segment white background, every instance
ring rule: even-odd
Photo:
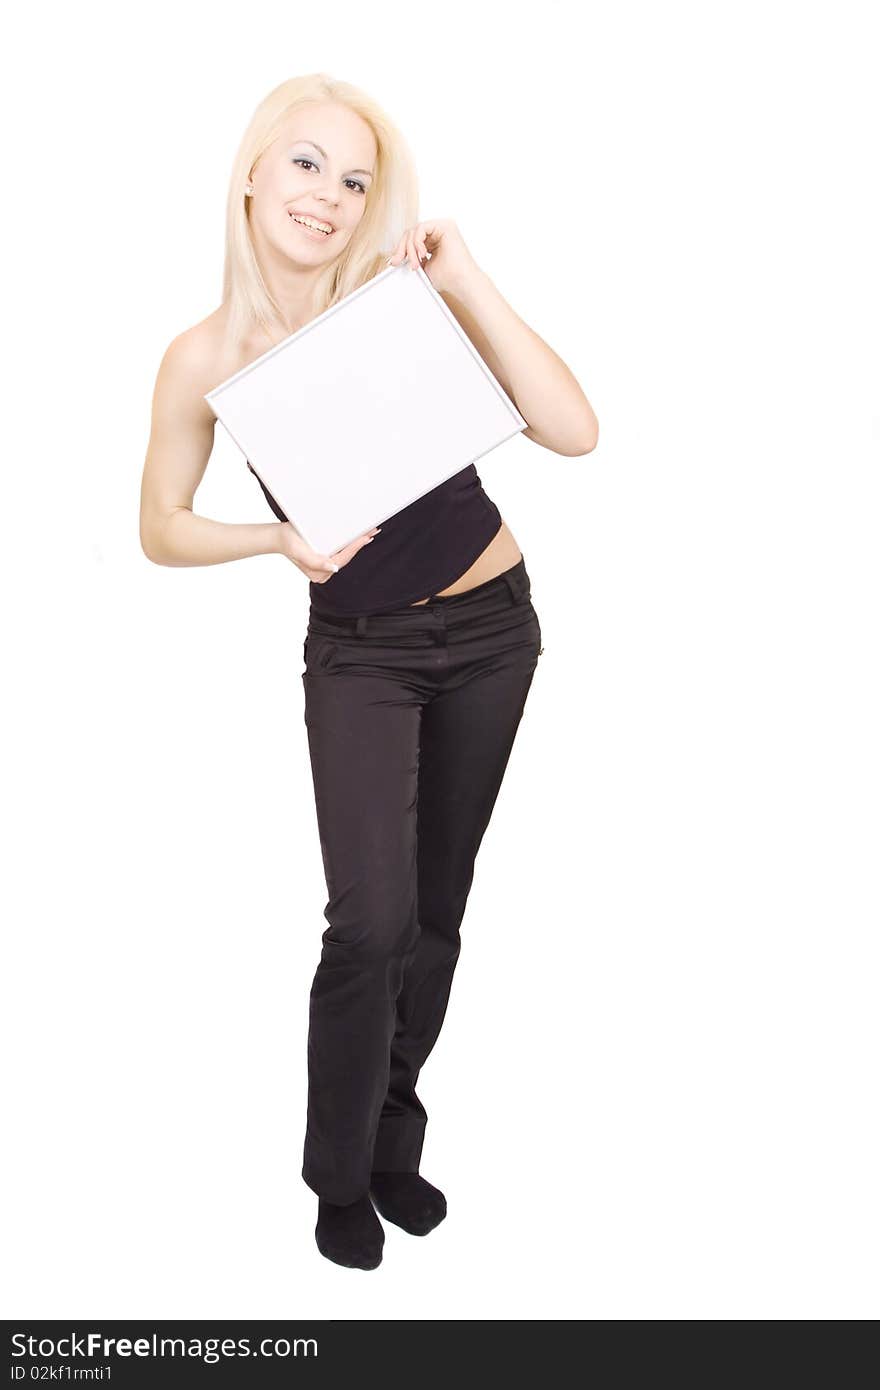
[[[877,1317],[878,521],[876,62],[868,4],[445,4],[427,9],[215,3],[130,11],[97,4],[18,10],[3,63],[6,403],[3,415],[4,796],[7,1115],[4,1316],[122,1318],[864,1319]],[[155,373],[168,341],[219,305],[227,177],[253,107],[285,77],[322,69],[371,90],[401,125],[419,161],[423,217],[451,216],[503,295],[576,372],[601,421],[598,449],[570,460],[518,437],[482,461],[479,472],[524,552],[545,647],[492,823],[481,848],[447,1020],[419,1087],[430,1116],[421,1172],[448,1194],[449,1218],[423,1240],[388,1225],[384,1263],[371,1274],[333,1266],[313,1244],[317,1199],[302,1179],[308,993],[327,921],[300,682],[308,582],[280,556],[187,570],[153,566],[138,547],[138,499]],[[222,430],[194,510],[225,521],[273,520],[254,478]]]

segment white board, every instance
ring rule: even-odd
[[[316,552],[328,555],[385,520],[528,426],[422,269],[405,262],[387,269],[206,394],[206,401],[296,529]]]

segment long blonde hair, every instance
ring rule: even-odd
[[[368,122],[377,142],[377,160],[364,215],[344,253],[317,276],[314,307],[316,316],[380,272],[406,228],[418,220],[418,184],[414,159],[402,134],[380,105],[359,88],[321,72],[290,78],[272,90],[256,108],[245,131],[233,163],[227,199],[225,248],[222,299],[228,307],[223,347],[223,359],[233,363],[248,334],[261,327],[273,343],[289,335],[278,305],[269,291],[260,272],[251,237],[245,185],[256,162],[277,137],[295,109],[309,102],[332,100],[347,106]]]

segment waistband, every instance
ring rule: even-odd
[[[432,596],[426,604],[407,605],[390,613],[340,615],[319,608],[312,599],[309,611],[309,629],[319,633],[326,627],[328,634],[341,633],[364,637],[368,630],[387,633],[426,631],[470,621],[495,611],[500,607],[527,603],[531,596],[530,580],[523,557],[516,565],[489,580],[457,594]]]

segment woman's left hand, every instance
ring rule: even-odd
[[[406,231],[389,259],[388,265],[399,265],[406,256],[414,269],[422,268],[436,291],[453,291],[470,276],[479,272],[479,267],[469,251],[455,222],[450,219],[422,221]]]

